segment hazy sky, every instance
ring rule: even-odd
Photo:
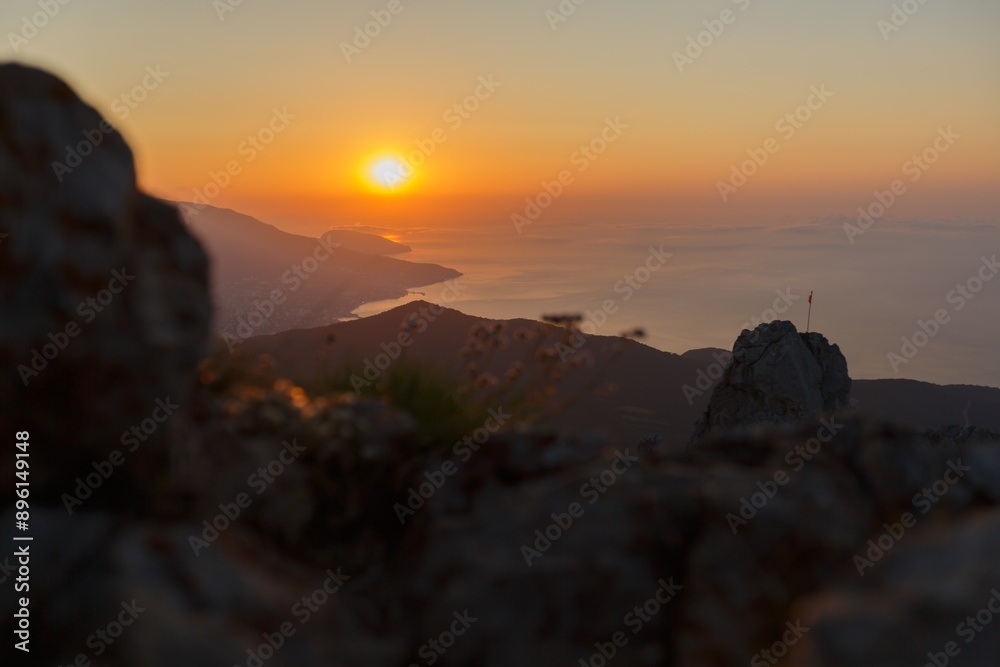
[[[850,215],[899,178],[907,185],[888,215],[991,218],[1000,202],[1000,4],[993,0],[909,0],[900,4],[919,10],[892,25],[894,0],[615,0],[585,0],[568,18],[558,14],[559,0],[420,0],[278,1],[256,0],[71,0],[50,18],[37,14],[37,35],[24,23],[41,11],[38,0],[5,0],[0,6],[3,56],[46,67],[61,75],[120,128],[136,151],[143,185],[161,197],[191,199],[232,161],[240,169],[211,201],[258,215],[399,226],[459,216],[471,222],[503,222],[565,170],[571,178],[564,195],[545,215],[555,218],[608,215],[652,221],[765,219],[777,215]],[[409,183],[391,192],[374,184],[368,170],[378,157],[411,155],[422,139],[425,157]],[[724,201],[719,187],[748,156],[747,150],[768,160]],[[931,147],[947,127],[957,137],[926,171],[907,162]],[[374,12],[390,20],[366,46],[344,54]],[[269,126],[282,128],[266,146],[243,143]],[[601,149],[601,134],[614,139],[599,156],[576,152],[593,141]],[[141,103],[119,99],[145,82]],[[677,59],[699,35],[703,46]],[[462,113],[453,109],[478,91]],[[295,118],[274,119],[276,108]],[[800,120],[778,122],[798,110]]]

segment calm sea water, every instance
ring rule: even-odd
[[[495,318],[537,318],[547,313],[590,312],[595,325],[609,315],[597,333],[611,335],[639,326],[647,330],[649,346],[677,353],[700,347],[730,348],[741,329],[762,320],[787,319],[806,330],[809,291],[815,291],[811,327],[842,347],[854,378],[904,377],[940,383],[1000,386],[1000,354],[996,349],[1000,320],[1000,277],[977,284],[978,276],[992,276],[995,269],[982,261],[1000,253],[1000,226],[950,223],[913,223],[875,227],[850,243],[839,219],[805,224],[763,227],[537,224],[520,235],[509,225],[456,230],[394,231],[399,241],[414,248],[405,260],[441,264],[462,271],[463,294],[449,305],[472,315]],[[356,312],[366,317],[418,298],[440,302],[441,286],[427,286],[405,299],[367,304]],[[926,342],[918,331],[940,311],[949,317]],[[906,360],[892,365],[891,352]],[[917,344],[904,349],[904,337]]]

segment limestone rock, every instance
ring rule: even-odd
[[[744,330],[735,343],[731,360],[713,391],[707,410],[697,423],[691,441],[698,442],[710,433],[759,424],[770,425],[795,423],[816,415],[848,406],[851,384],[846,361],[838,346],[830,344],[825,337],[817,333],[799,334],[792,323],[787,321],[775,321],[759,325],[754,331]]]

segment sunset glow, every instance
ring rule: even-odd
[[[97,11],[71,5],[15,55],[79,81],[82,95],[119,127],[136,149],[142,184],[166,198],[189,200],[233,159],[243,170],[211,203],[262,212],[299,210],[333,224],[377,222],[404,229],[417,224],[405,210],[387,213],[383,203],[425,196],[419,210],[425,221],[451,216],[454,198],[482,198],[462,219],[470,224],[508,222],[513,208],[568,168],[576,180],[545,219],[611,215],[625,207],[668,224],[692,220],[731,220],[763,215],[850,214],[900,175],[902,166],[950,125],[963,138],[898,204],[892,215],[989,215],[996,203],[1000,128],[995,121],[1000,99],[994,29],[1000,7],[993,2],[927,3],[897,31],[884,28],[894,3],[856,0],[805,6],[796,2],[633,3],[626,12],[616,3],[587,3],[562,22],[546,14],[549,4],[518,0],[500,5],[403,3],[404,10],[367,45],[353,29],[365,26],[383,3],[243,3],[220,18],[211,3],[190,0],[173,3],[157,17],[165,29],[141,37],[107,18],[134,12],[126,0],[110,0]],[[728,201],[721,201],[718,186],[771,137],[778,149]],[[607,117],[629,125],[618,142],[579,172],[571,157],[599,137]],[[275,108],[296,116],[281,133],[265,134],[252,161],[246,140],[265,129]],[[18,0],[0,8],[4,25],[17,25],[35,4]],[[394,168],[388,157],[413,163],[416,176],[392,187]],[[728,8],[733,20],[717,38],[707,28]],[[258,49],[260,34],[272,34],[277,49]],[[167,74],[159,83],[147,77],[146,65]],[[831,94],[819,105],[812,90],[824,88]],[[240,54],[239,59],[217,58],[219,52]]]
[[[382,191],[389,193],[398,193],[405,187],[412,177],[414,171],[403,159],[393,156],[379,158],[369,170],[369,175],[374,185]]]

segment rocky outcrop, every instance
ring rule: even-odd
[[[1000,580],[994,518],[1000,498],[1000,447],[990,443],[934,443],[910,433],[854,420],[807,421],[792,429],[731,432],[686,454],[639,455],[629,447],[520,434],[498,434],[466,461],[446,443],[427,452],[414,449],[412,423],[383,407],[350,399],[313,399],[287,383],[274,389],[213,386],[198,391],[188,440],[201,454],[202,480],[189,488],[195,502],[169,516],[123,518],[120,512],[84,510],[70,518],[61,509],[39,513],[32,563],[46,574],[37,582],[34,622],[52,633],[37,656],[65,664],[87,649],[87,638],[132,600],[147,611],[105,655],[114,665],[252,664],[250,651],[272,665],[422,665],[433,652],[437,664],[490,667],[513,664],[576,664],[613,649],[621,665],[745,664],[766,650],[803,652],[803,665],[880,664],[863,658],[903,650],[918,600],[922,637],[945,640],[967,606],[973,614],[990,596],[984,582]],[[296,459],[270,469],[274,478],[259,490],[247,477],[281,459],[284,439],[302,448]],[[467,632],[443,640],[448,649],[439,655],[427,643],[448,632],[457,614],[474,619]],[[883,536],[906,512],[915,520],[889,544]],[[287,622],[293,633],[273,652],[265,643]],[[881,648],[870,655],[855,639],[861,626]],[[788,624],[806,629],[789,647],[780,645]],[[9,632],[14,600],[6,595],[0,605]],[[234,516],[235,504],[242,491],[251,501]],[[314,611],[305,615],[302,598],[316,599]],[[10,512],[0,520],[3,532],[14,527]]]
[[[817,333],[799,334],[793,324],[787,321],[775,321],[742,332],[734,345],[732,358],[714,389],[707,409],[696,425],[692,435],[692,442],[700,441],[709,434],[744,426],[795,423],[813,416],[848,406],[851,384],[846,360],[837,345],[831,345],[826,338]]]
[[[208,336],[210,306],[207,293],[207,261],[198,243],[188,234],[175,209],[137,191],[132,154],[119,134],[60,80],[39,70],[10,64],[0,66],[0,317],[0,369],[0,430],[10,440],[15,432],[30,432],[32,498],[54,502],[103,464],[115,449],[148,474],[140,486],[148,489],[155,483],[172,405],[184,404]],[[127,476],[101,475],[102,503],[115,498],[113,491]],[[0,458],[0,479],[13,480],[13,455]],[[4,484],[2,494],[11,493],[12,485]]]
[[[995,555],[1000,547],[1000,512],[994,509],[951,524],[939,522],[913,533],[897,531],[900,536],[884,554],[878,544],[868,547],[882,562],[863,578],[847,582],[843,588],[828,589],[801,599],[794,612],[810,630],[801,643],[791,649],[789,664],[793,667],[855,665],[878,665],[888,667],[905,667],[911,665],[949,665],[955,667],[987,667],[995,664],[1000,651],[1000,629],[997,615],[1000,608],[1000,588]],[[891,543],[883,537],[883,546]]]

